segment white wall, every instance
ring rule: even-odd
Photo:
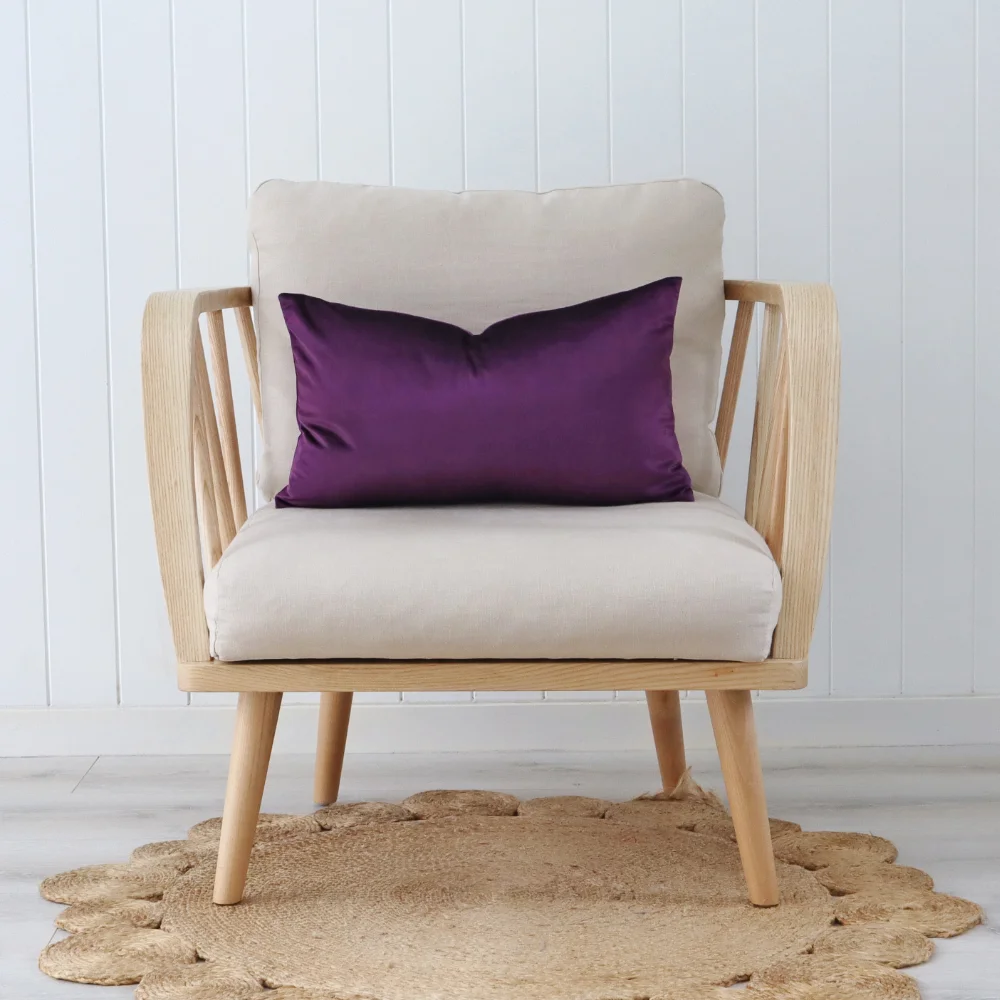
[[[992,290],[1000,272],[1000,4],[963,0],[340,0],[6,0],[0,6],[0,290],[6,321],[0,342],[0,705],[1,751],[39,752],[58,734],[60,750],[92,751],[112,729],[119,749],[147,749],[168,733],[203,732],[190,746],[213,746],[227,711],[192,708],[176,689],[151,533],[143,454],[139,376],[139,327],[144,298],[152,289],[245,281],[244,209],[247,192],[266,177],[322,178],[431,187],[553,188],[690,174],[716,184],[728,198],[727,269],[730,276],[832,281],[839,296],[844,344],[841,446],[833,551],[812,657],[809,689],[770,708],[781,739],[954,741],[994,732],[1000,677],[1000,348]],[[543,746],[562,708],[545,702],[481,714],[465,694],[452,696],[486,744]],[[740,503],[751,397],[744,393],[726,497]],[[640,705],[595,710],[628,743]],[[371,746],[393,748],[396,735],[373,722]],[[407,703],[381,709],[373,697],[372,719],[405,714]],[[240,388],[242,428],[252,435],[249,395]],[[819,737],[793,719],[833,719]],[[229,699],[194,695],[195,706]],[[863,734],[847,723],[870,718]]]

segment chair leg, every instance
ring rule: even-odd
[[[327,805],[336,801],[338,796],[353,697],[353,692],[323,692],[321,696],[314,784],[314,802],[319,805]]]
[[[780,901],[766,803],[750,692],[742,690],[707,691],[707,699],[743,868],[748,887],[750,901],[756,906],[774,906]]]
[[[214,903],[224,905],[238,904],[242,898],[281,701],[281,693],[242,692],[239,696],[233,747],[229,770],[213,896]]]
[[[669,792],[674,789],[686,770],[686,766],[679,692],[673,691],[648,690],[646,696],[652,730],[663,790]]]

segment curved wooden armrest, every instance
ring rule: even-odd
[[[840,342],[836,305],[832,289],[826,284],[773,283],[757,281],[726,281],[725,298],[739,301],[743,319],[738,315],[720,410],[719,441],[724,460],[754,302],[766,305],[746,506],[746,518],[765,537],[782,571],[783,603],[773,642],[772,657],[804,659],[808,654],[821,594],[831,526],[839,412]]]
[[[144,313],[142,335],[142,375],[146,450],[153,518],[162,581],[178,660],[209,660],[208,631],[202,602],[205,548],[217,558],[225,535],[235,534],[239,500],[242,490],[221,310],[233,308],[246,313],[241,328],[249,317],[251,295],[249,287],[161,292],[149,296]],[[213,403],[198,320],[203,313],[209,313],[209,328],[218,399]]]

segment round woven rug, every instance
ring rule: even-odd
[[[747,1000],[906,1000],[920,997],[914,980],[897,969],[929,959],[932,938],[962,933],[982,919],[977,905],[935,892],[927,874],[894,864],[896,851],[889,841],[866,834],[804,833],[794,823],[772,820],[782,904],[765,910],[750,906],[729,818],[717,799],[686,778],[675,791],[619,804],[576,796],[528,800],[487,792],[424,792],[403,802],[336,805],[307,816],[262,816],[243,904],[218,908],[211,903],[219,819],[197,824],[187,840],[145,845],[125,864],[94,866],[50,877],[41,886],[45,898],[70,905],[55,920],[70,936],[45,948],[39,967],[53,977],[108,985],[136,983],[138,1000],[634,1000],[739,996],[724,987],[749,980]]]

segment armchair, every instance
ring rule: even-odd
[[[182,691],[238,691],[236,727],[225,802],[214,897],[216,904],[237,904],[242,896],[282,693],[289,691],[321,691],[315,798],[320,804],[336,800],[354,691],[547,690],[645,689],[663,787],[672,789],[685,769],[679,690],[705,689],[751,902],[768,907],[779,901],[750,691],[802,688],[806,682],[808,652],[819,600],[830,529],[838,415],[839,339],[834,298],[828,286],[726,280],[716,295],[739,303],[713,432],[720,466],[725,467],[741,378],[756,307],[764,307],[745,521],[763,540],[780,573],[780,606],[768,656],[753,661],[664,657],[511,657],[484,647],[479,659],[365,656],[224,659],[215,654],[204,602],[205,585],[248,517],[222,314],[234,313],[257,417],[262,419],[262,378],[269,373],[258,361],[259,339],[251,307],[260,308],[261,289],[248,287],[156,293],[149,298],[143,322],[143,383],[147,456],[157,548]]]

